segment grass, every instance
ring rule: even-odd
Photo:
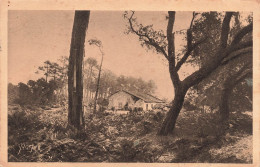
[[[220,126],[216,114],[203,114],[196,112],[187,112],[183,111],[178,119],[175,131],[170,136],[155,136],[166,113],[149,113],[121,115],[105,114],[97,114],[99,115],[87,114],[85,117],[85,127],[80,131],[76,131],[75,129],[67,128],[67,113],[66,109],[46,110],[35,108],[30,109],[10,106],[8,117],[8,159],[12,162],[216,162],[229,162],[252,163],[252,150],[248,149],[247,156],[237,156],[225,150],[233,150],[229,148],[237,147],[236,143],[240,142],[244,143],[243,147],[248,147],[252,133],[252,118],[244,114],[231,114],[230,128],[223,133],[223,127]]]

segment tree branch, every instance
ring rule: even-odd
[[[237,33],[233,40],[231,44],[231,46],[238,44],[242,39],[244,36],[250,32],[252,32],[253,28],[253,23],[250,24],[246,26]]]
[[[242,29],[235,35],[234,39],[231,44],[225,51],[223,55],[223,59],[224,58],[228,56],[234,52],[238,51],[242,49],[244,49],[248,47],[252,47],[253,43],[252,38],[250,40],[243,42],[241,42],[242,38],[247,34],[251,32],[252,32],[253,26],[252,22],[251,24],[250,24],[246,26]]]
[[[208,37],[203,38],[195,43],[196,44],[192,44],[192,30],[193,22],[195,18],[196,15],[194,11],[193,14],[193,16],[191,21],[189,29],[187,31],[187,50],[183,57],[181,59],[176,65],[176,71],[180,71],[179,70],[181,67],[186,61],[190,55],[193,50],[199,45],[205,42],[207,38]]]
[[[198,41],[190,47],[189,47],[187,51],[181,59],[176,65],[176,69],[178,72],[181,67],[186,61],[190,55],[193,50],[198,46],[203,43],[209,38],[207,37],[204,38]]]
[[[237,58],[239,58],[239,57],[253,52],[252,47],[246,47],[248,48],[241,49],[236,51],[232,53],[227,57],[223,59],[221,65],[224,65]]]
[[[245,71],[241,71],[244,73],[241,73],[241,76],[239,73],[239,77],[238,75],[236,79],[235,78],[234,86],[242,81],[246,78],[251,76],[252,74],[252,70],[250,69],[245,69]]]
[[[193,73],[189,76],[183,80],[183,84],[187,87],[190,87],[197,84],[211,73],[220,65],[222,60],[223,60],[224,56],[222,56],[224,51],[222,50],[227,48],[227,42],[230,29],[230,21],[233,14],[232,12],[226,12],[226,14],[223,20],[221,32],[220,42],[220,46],[213,59],[206,64],[208,65],[205,65],[198,70]]]
[[[155,42],[151,41],[153,40],[146,41],[148,40],[144,40],[144,42],[154,47],[157,51],[162,53],[168,61],[168,57],[167,54],[164,49]]]
[[[251,40],[244,42],[239,43],[235,45],[233,45],[226,49],[226,50],[223,55],[223,59],[224,58],[230,55],[231,54],[233,53],[231,52],[235,52],[239,50],[244,49],[248,47],[252,47],[253,45],[253,43],[252,38]]]
[[[228,76],[224,83],[224,88],[229,89],[231,88],[229,87],[235,87],[235,86],[246,78],[250,76],[252,73],[252,62],[250,62],[245,64],[236,72],[234,73],[236,74],[229,74],[229,78]],[[251,65],[251,69],[250,67]]]
[[[226,48],[227,46],[228,35],[230,30],[230,21],[233,14],[233,12],[226,12],[225,16],[223,20],[222,28],[221,32],[220,43],[221,41],[220,45],[222,49]]]
[[[195,18],[196,14],[195,16],[195,12],[193,12],[193,16],[191,21],[189,29],[187,29],[187,46],[188,50],[190,50],[192,46],[192,30],[193,22]]]
[[[166,52],[163,47],[161,47],[157,42],[156,44],[155,40],[150,37],[148,36],[150,35],[143,33],[145,34],[140,33],[134,29],[132,21],[134,13],[136,12],[132,11],[132,13],[130,17],[131,18],[128,18],[129,23],[131,31],[137,35],[137,36],[146,38],[146,40],[144,40],[144,42],[154,47],[155,47],[155,48],[157,51],[162,53],[167,60],[168,60],[168,56]]]

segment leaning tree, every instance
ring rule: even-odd
[[[88,26],[89,21],[90,11],[75,11],[74,22],[72,33],[69,61],[68,72],[68,88],[69,100],[68,105],[69,109],[68,114],[68,124],[78,129],[80,129],[84,122],[83,117],[83,109],[82,105],[83,93],[83,86],[82,69],[84,50],[85,39],[86,33]]]
[[[163,55],[168,62],[170,76],[174,89],[175,96],[170,109],[166,116],[158,133],[158,135],[167,135],[175,129],[175,124],[183,105],[184,99],[188,89],[196,85],[208,76],[222,64],[223,60],[227,59],[232,54],[233,57],[244,53],[243,52],[248,53],[248,48],[252,49],[253,42],[251,38],[246,41],[242,40],[246,35],[252,32],[253,25],[250,23],[235,34],[230,42],[230,24],[233,12],[226,12],[221,23],[220,33],[220,37],[216,39],[218,41],[213,45],[217,44],[216,49],[208,53],[207,57],[210,57],[204,65],[181,81],[178,71],[179,72],[190,56],[197,48],[203,49],[203,45],[207,43],[208,36],[205,36],[199,39],[193,39],[193,23],[196,16],[195,12],[193,12],[193,16],[191,20],[190,25],[186,32],[186,45],[182,55],[176,54],[175,47],[175,34],[173,31],[176,11],[168,11],[168,23],[166,31],[166,35],[164,35],[163,31],[157,31],[153,29],[152,25],[144,26],[142,24],[138,24],[133,11],[131,14],[125,13],[124,17],[128,22],[128,32],[138,36],[142,46],[145,46],[149,49],[155,49],[159,53]],[[215,46],[211,47],[215,49]],[[239,51],[239,54],[235,53]]]
[[[219,111],[221,118],[221,123],[223,124],[227,123],[229,116],[229,108],[232,108],[233,111],[237,111],[245,109],[250,109],[250,92],[250,87],[245,83],[245,79],[250,77],[252,74],[252,49],[250,47],[230,55],[222,61],[222,64],[201,82],[197,85],[193,86],[193,90],[200,94],[196,99],[196,105],[199,101],[203,107],[206,103],[212,110],[216,109]],[[221,27],[221,18],[217,12],[209,12],[205,13],[201,13],[199,19],[196,19],[193,26],[193,37],[198,39],[202,36],[206,34],[208,35],[207,43],[203,45],[203,49],[197,47],[192,54],[188,62],[201,66],[207,63],[209,58],[208,53],[218,48],[212,46],[217,46],[218,39],[220,36],[220,31],[218,31]],[[232,26],[230,30],[228,42],[231,42],[233,38],[241,29],[244,25],[252,22],[252,17],[250,13],[246,18],[238,12],[234,12],[231,22]],[[253,34],[249,34],[243,38],[242,41],[246,41],[251,39]],[[244,91],[239,91],[237,91],[238,88]],[[239,96],[242,92],[243,92],[243,96]],[[233,107],[236,106],[236,109]],[[190,92],[190,88],[188,93]]]

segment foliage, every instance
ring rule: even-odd
[[[101,47],[102,49],[103,45],[102,47],[102,42],[100,40],[96,39],[91,39],[88,41],[90,45],[96,45],[97,47]]]
[[[8,84],[8,97],[9,103],[14,103],[22,105],[50,105],[58,103],[63,104],[66,100],[67,96],[67,92],[66,88],[67,84],[67,79],[68,57],[62,57],[58,60],[61,64],[60,66],[57,62],[52,62],[48,60],[44,62],[44,66],[37,67],[39,71],[36,72],[43,71],[46,78],[40,78],[36,80],[29,80],[26,84],[21,82],[16,85],[14,85],[11,83]],[[52,79],[47,79],[50,78]]]
[[[60,78],[59,79],[65,76],[63,74],[63,69],[60,65],[55,62],[52,62],[48,60],[44,62],[44,66],[42,66],[38,67],[38,70],[40,71],[36,71],[37,75],[41,70],[43,72],[46,78],[46,82],[48,81],[48,77],[53,77],[54,80],[56,80],[56,78]]]
[[[163,52],[159,49],[155,47],[152,46],[151,43],[156,43],[162,48],[165,50],[167,47],[167,41],[166,36],[162,30],[158,30],[158,31],[153,29],[153,25],[149,25],[145,26],[142,24],[137,22],[137,18],[134,17],[134,12],[132,12],[132,14],[129,19],[132,21],[129,21],[130,26],[129,27],[126,31],[125,33],[127,34],[132,33],[138,35],[139,39],[140,43],[141,41],[141,46],[145,47],[150,50],[154,50],[158,53],[162,53]],[[124,19],[128,19],[129,12],[125,11],[123,15]],[[138,30],[134,31],[132,27],[134,27]]]
[[[252,157],[246,160],[237,158],[234,158],[234,153],[232,152],[228,153],[222,152],[217,153],[210,150],[225,150],[229,146],[234,146],[233,149],[237,149],[238,146],[235,147],[236,143],[245,138],[252,135],[252,121],[249,115],[245,114],[232,114],[229,124],[229,129],[225,129],[219,122],[220,116],[216,113],[203,113],[191,111],[181,112],[180,118],[177,123],[177,127],[174,133],[180,138],[175,142],[176,145],[169,145],[176,153],[175,159],[172,160],[172,162],[212,162],[216,163],[223,162],[236,162],[240,163],[242,162],[246,162],[250,163],[252,161]],[[252,154],[246,155],[240,152],[238,156],[252,156]],[[248,149],[249,142],[243,149]]]
[[[49,80],[51,81],[47,82],[42,78],[35,81],[33,80],[29,80],[27,84],[25,84],[21,82],[17,86],[10,84],[9,85],[9,96],[12,100],[13,103],[19,104],[23,106],[26,105],[51,105],[57,103],[57,96],[55,92],[59,87],[59,81]]]
[[[211,74],[198,84],[189,89],[186,95],[185,99],[184,106],[186,110],[195,110],[196,108],[204,110],[204,106],[212,111],[226,111],[223,107],[223,103],[227,103],[230,110],[229,112],[237,112],[252,111],[252,87],[245,83],[245,78],[242,80],[240,79],[244,77],[251,78],[252,64],[252,55],[249,51],[237,56],[233,59],[232,57],[226,60],[214,71]],[[211,34],[215,34],[215,36],[209,36],[208,42],[204,44],[199,46],[195,49],[188,62],[193,63],[197,63],[200,67],[208,63],[210,57],[208,55],[209,52],[216,49],[218,39],[220,35],[219,31],[212,27],[219,27],[221,22],[220,18],[224,16],[220,13],[217,17],[215,12],[210,12],[208,13],[200,13],[201,17],[199,19],[195,19],[193,29],[194,37],[204,36],[204,32],[210,32]],[[234,13],[234,16],[231,21],[231,27],[230,34],[228,38],[229,46],[236,35],[245,25],[251,22],[242,20],[239,13]],[[244,41],[249,40],[253,34],[249,33],[241,40]],[[203,46],[203,49],[199,52],[196,50]],[[224,95],[225,92],[229,92],[231,90],[228,95]],[[210,28],[207,30],[205,29]]]
[[[191,101],[198,106],[202,105],[208,106],[214,110],[221,110],[220,105],[223,100],[222,96],[225,90],[230,90],[230,97],[228,101],[228,105],[230,109],[230,112],[237,112],[252,111],[252,86],[246,83],[246,78],[251,78],[252,72],[252,55],[247,55],[238,58],[227,64],[220,67],[207,78],[205,79],[199,84],[193,87],[194,92],[190,92],[192,95],[186,99]]]
[[[186,93],[191,87],[196,86],[225,63],[228,63],[234,59],[248,53],[252,53],[252,30],[253,25],[250,23],[242,28],[239,28],[240,21],[236,17],[235,22],[235,28],[231,24],[232,17],[238,14],[234,12],[225,12],[224,18],[220,12],[203,12],[201,14],[194,12],[189,26],[186,31],[186,45],[181,49],[181,53],[179,55],[175,50],[175,32],[173,32],[174,28],[176,11],[168,11],[168,17],[167,15],[168,24],[166,30],[166,35],[163,35],[163,32],[154,30],[151,25],[145,26],[137,22],[137,20],[134,16],[135,12],[133,10],[131,13],[125,12],[123,16],[126,21],[128,22],[127,31],[138,36],[142,46],[144,45],[148,47],[148,49],[154,49],[163,56],[165,57],[169,64],[169,72],[174,87],[175,95],[172,105],[167,117],[163,123],[158,135],[168,135],[174,129],[176,121],[181,110]],[[183,65],[191,62],[193,66],[198,66],[198,69],[181,81],[179,71]],[[228,112],[220,112],[224,114]],[[238,32],[234,29],[239,29]]]
[[[83,129],[78,131],[75,129],[67,126],[67,111],[64,109],[43,110],[38,108],[21,108],[14,106],[9,106],[8,121],[8,145],[8,159],[12,162],[88,162],[224,162],[250,162],[250,151],[247,159],[231,158],[231,153],[226,157],[222,156],[226,154],[213,151],[218,149],[225,150],[227,145],[233,145],[241,139],[247,138],[248,135],[252,135],[252,117],[248,115],[236,113],[231,115],[230,128],[221,136],[221,128],[215,118],[219,115],[208,113],[208,114],[192,111],[182,112],[177,123],[177,127],[174,132],[174,136],[163,137],[155,136],[165,114],[164,112],[140,112],[123,115],[107,114],[103,113],[97,114],[86,113],[85,121],[86,125]],[[237,153],[238,157],[243,157],[241,153]]]
[[[187,62],[188,63],[194,66],[199,65],[200,67],[206,64],[212,57],[212,53],[216,52],[219,42],[221,30],[221,20],[223,16],[221,13],[213,12],[204,12],[200,13],[196,13],[196,18],[194,19],[194,23],[191,30],[192,32],[192,43],[199,40],[204,37],[206,36],[207,38],[207,42],[203,43],[195,48]]]
[[[10,83],[8,85],[8,104],[13,104],[18,97],[19,95],[19,89],[17,85],[12,85],[14,84]]]

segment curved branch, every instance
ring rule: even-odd
[[[232,12],[226,12],[222,25],[220,41],[220,46],[213,59],[207,63],[208,64],[204,66],[198,70],[193,73],[182,81],[183,83],[186,87],[190,87],[198,83],[206,77],[216,69],[221,63],[225,56],[229,55],[224,53],[226,53],[227,42],[230,29],[230,21],[233,14]]]
[[[247,78],[252,76],[252,70],[247,70],[243,73],[245,74],[241,74],[237,79],[236,77],[236,83],[238,83],[242,81]]]
[[[242,49],[249,48],[247,47],[252,47],[253,45],[253,43],[252,38],[251,40],[244,42],[239,43],[235,45],[233,45],[226,49],[226,50],[223,55],[223,59],[224,58],[228,56],[234,52],[238,51]]]
[[[244,48],[231,53],[229,56],[223,59],[221,65],[224,65],[235,59],[239,57],[250,53],[252,54],[253,50],[252,51],[252,47],[247,47],[249,48]]]
[[[155,42],[154,42],[150,40],[149,41],[145,40],[144,41],[145,43],[154,47],[157,51],[162,53],[168,61],[168,57],[167,54],[164,49]]]
[[[183,57],[181,59],[176,65],[176,71],[179,71],[181,67],[186,61],[190,55],[193,50],[199,45],[203,43],[207,40],[208,37],[205,37],[196,42],[197,43],[192,44],[192,30],[193,22],[195,18],[196,15],[194,11],[193,13],[193,16],[191,21],[189,29],[187,29],[187,50]]]
[[[166,52],[163,47],[161,47],[157,42],[156,44],[155,40],[150,37],[149,36],[148,34],[144,34],[140,33],[134,29],[133,23],[132,22],[133,16],[135,12],[133,10],[132,13],[130,17],[129,19],[128,17],[128,21],[130,26],[129,26],[131,31],[137,35],[137,36],[146,38],[146,40],[144,40],[144,42],[154,47],[155,47],[156,50],[162,53],[167,60],[168,60],[168,56]]]
[[[176,65],[176,70],[179,71],[181,67],[186,61],[190,55],[193,50],[198,46],[203,43],[207,41],[206,40],[209,38],[207,37],[204,38],[198,41],[190,47],[189,46],[187,51],[181,59]]]
[[[236,35],[233,40],[231,44],[231,46],[238,44],[242,39],[245,35],[251,32],[252,32],[253,28],[253,23],[250,24],[241,29]]]
[[[242,81],[246,78],[251,76],[252,74],[252,62],[248,62],[250,63],[247,63],[242,67],[234,74],[229,77],[224,84],[227,87],[233,86],[231,87],[233,87]]]

